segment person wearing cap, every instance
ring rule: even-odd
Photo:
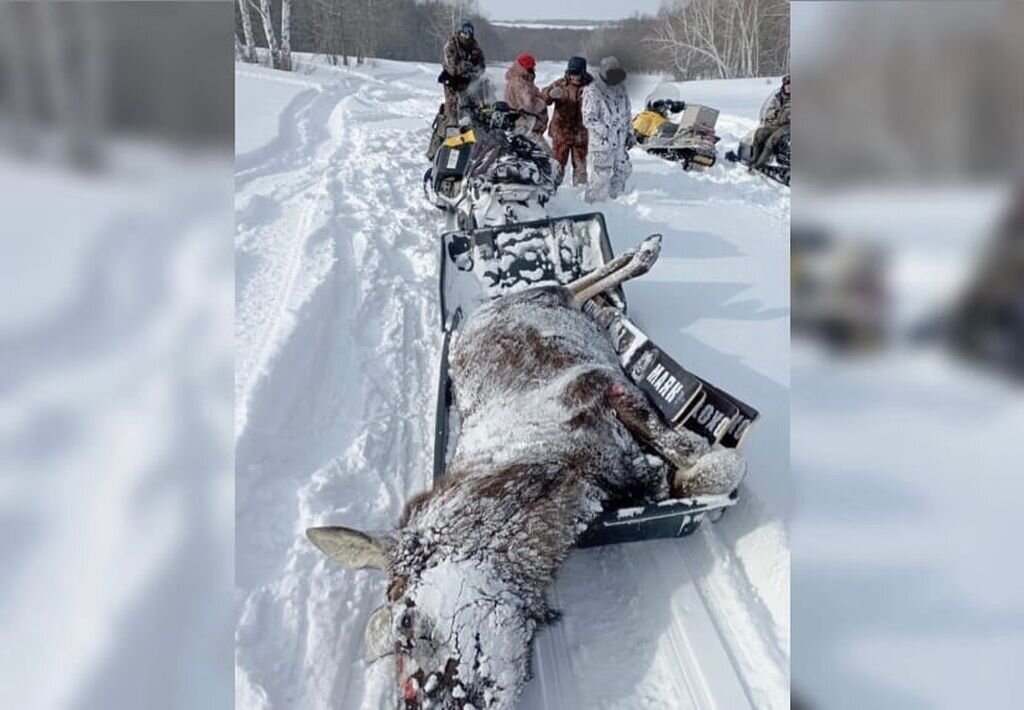
[[[554,157],[560,168],[558,179],[559,185],[563,179],[567,163],[571,154],[573,172],[572,185],[584,185],[588,182],[586,168],[588,136],[582,120],[582,94],[585,87],[593,80],[587,69],[587,62],[583,57],[575,56],[569,59],[564,75],[542,90],[541,95],[546,104],[553,104],[554,108],[548,132],[552,140],[552,150]]]
[[[772,96],[762,110],[761,125],[755,132],[753,141],[751,162],[749,166],[751,170],[761,167],[768,162],[772,155],[778,142],[790,129],[790,100],[791,96],[790,77],[787,73],[783,78],[782,85]]]
[[[483,75],[485,67],[485,57],[475,38],[474,25],[468,20],[463,20],[454,36],[445,43],[442,53],[442,64],[443,70],[438,80],[444,87],[446,117],[450,125],[456,125],[459,119],[460,99],[474,81]]]
[[[587,171],[589,175],[584,200],[591,202],[613,199],[624,192],[626,183],[632,171],[628,150],[632,140],[631,125],[631,106],[625,85],[626,73],[617,58],[610,56],[601,60],[599,70],[591,83],[583,90],[582,109],[583,123],[588,133]]]
[[[547,104],[535,82],[535,71],[536,61],[534,57],[527,53],[521,53],[506,72],[505,100],[511,108],[525,114],[535,118],[532,130],[533,136],[543,143],[543,134],[548,125]]]

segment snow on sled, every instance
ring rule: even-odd
[[[681,164],[685,171],[692,167],[705,168],[716,164],[716,145],[720,138],[714,133],[719,113],[716,109],[679,100],[678,90],[674,85],[664,84],[656,88],[645,100],[645,110],[635,116],[632,123],[633,134],[638,147],[648,153]],[[677,122],[670,121],[670,115],[681,114]]]
[[[441,295],[443,340],[436,418],[434,461],[434,479],[443,476],[457,445],[459,428],[449,373],[448,352],[450,341],[468,315],[488,300],[537,286],[567,284],[599,268],[614,257],[602,214],[591,213],[495,227],[445,233],[441,241]],[[624,294],[618,290],[603,295],[599,305],[616,316],[605,324],[626,370],[673,426],[685,426],[719,445],[736,448],[758,415],[757,411],[682,368],[659,350],[627,316]],[[737,492],[725,495],[709,495],[606,510],[584,533],[578,544],[582,547],[681,536],[694,532],[705,518],[715,520],[737,501]]]

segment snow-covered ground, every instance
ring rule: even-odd
[[[881,354],[839,359],[806,342],[793,341],[792,465],[799,492],[793,525],[794,607],[797,611],[793,688],[816,707],[841,708],[1011,708],[1019,706],[1019,671],[1024,652],[1022,585],[1024,572],[1015,531],[1024,485],[1020,472],[1020,433],[1024,424],[1024,399],[1019,388],[992,374],[964,365],[936,346],[913,344],[907,333],[948,304],[975,267],[978,254],[1007,204],[1006,190],[997,186],[865,190],[819,195],[799,187],[797,212],[802,222],[822,226],[845,239],[869,239],[887,249],[892,300],[892,340]]]
[[[383,62],[350,70],[319,65],[291,76],[248,65],[237,67],[236,278],[236,701],[240,708],[387,708],[394,674],[386,660],[367,667],[360,659],[361,637],[368,615],[383,599],[383,577],[370,572],[350,572],[328,563],[303,537],[304,528],[321,522],[381,530],[395,523],[405,500],[430,484],[434,405],[438,362],[437,243],[443,216],[424,200],[420,188],[431,121],[440,100],[436,65]],[[602,206],[617,252],[655,230],[664,234],[662,258],[650,274],[626,287],[633,317],[683,364],[760,408],[762,419],[746,441],[750,472],[739,504],[718,523],[688,538],[577,551],[570,557],[551,594],[564,619],[537,637],[536,673],[520,704],[524,710],[566,708],[788,708],[789,630],[789,552],[785,522],[793,499],[789,465],[789,190],[723,162],[703,174],[688,174],[671,164],[636,153],[629,193]],[[765,79],[683,84],[682,98],[718,107],[723,146],[731,146],[752,126],[771,85]],[[565,186],[549,207],[554,215],[591,211],[577,192]],[[643,76],[630,86],[635,107],[658,80]],[[538,67],[538,83],[556,79],[563,67],[545,62]],[[504,67],[492,67],[490,77],[502,87]]]
[[[4,196],[0,280],[5,286],[0,305],[0,466],[0,707],[49,709],[76,707],[130,708],[219,707],[231,702],[230,639],[233,480],[231,473],[231,251],[224,235],[231,230],[231,168],[228,154],[211,155],[181,147],[142,144],[121,138],[106,145],[103,168],[83,174],[57,164],[0,157],[0,191]]]

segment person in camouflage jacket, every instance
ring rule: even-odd
[[[533,137],[546,146],[543,135],[548,123],[547,104],[535,82],[535,71],[536,61],[532,55],[524,53],[519,55],[506,72],[505,100],[511,108],[533,117],[535,119],[532,130]]]
[[[791,99],[790,77],[787,73],[783,78],[782,87],[773,95],[763,110],[761,124],[755,133],[753,141],[750,168],[754,169],[765,165],[774,153],[775,147],[779,140],[790,130]]]
[[[583,92],[582,111],[583,122],[589,136],[587,161],[588,179],[585,200],[591,202],[613,199],[622,193],[632,170],[628,150],[633,141],[631,123],[631,106],[625,85],[626,72],[615,57],[605,57],[601,62],[597,75]]]
[[[472,23],[466,20],[461,23],[458,31],[444,46],[442,53],[442,64],[443,70],[439,80],[444,86],[445,112],[449,125],[456,125],[459,119],[460,101],[462,95],[472,83],[483,75],[485,68],[485,57],[474,36],[475,31]]]
[[[570,154],[572,158],[573,177],[572,181],[573,185],[583,185],[587,183],[587,161],[588,133],[583,124],[582,109],[582,95],[585,87],[594,79],[587,71],[587,63],[583,57],[572,57],[568,62],[567,69],[564,76],[546,87],[540,94],[547,105],[554,104],[554,108],[548,131],[552,141],[552,148],[555,159],[560,167],[558,182],[562,180]]]

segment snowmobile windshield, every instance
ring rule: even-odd
[[[471,106],[479,107],[493,103],[496,98],[493,87],[489,79],[485,76],[481,76],[472,80],[465,90],[462,93],[462,98],[465,103]]]
[[[759,119],[762,124],[765,122],[766,115],[776,96],[778,90],[768,95],[768,96],[764,101],[760,110]]]
[[[661,83],[645,98],[645,105],[650,110],[654,104],[660,102],[671,103],[680,101],[680,93],[679,89],[676,85],[667,83]]]

